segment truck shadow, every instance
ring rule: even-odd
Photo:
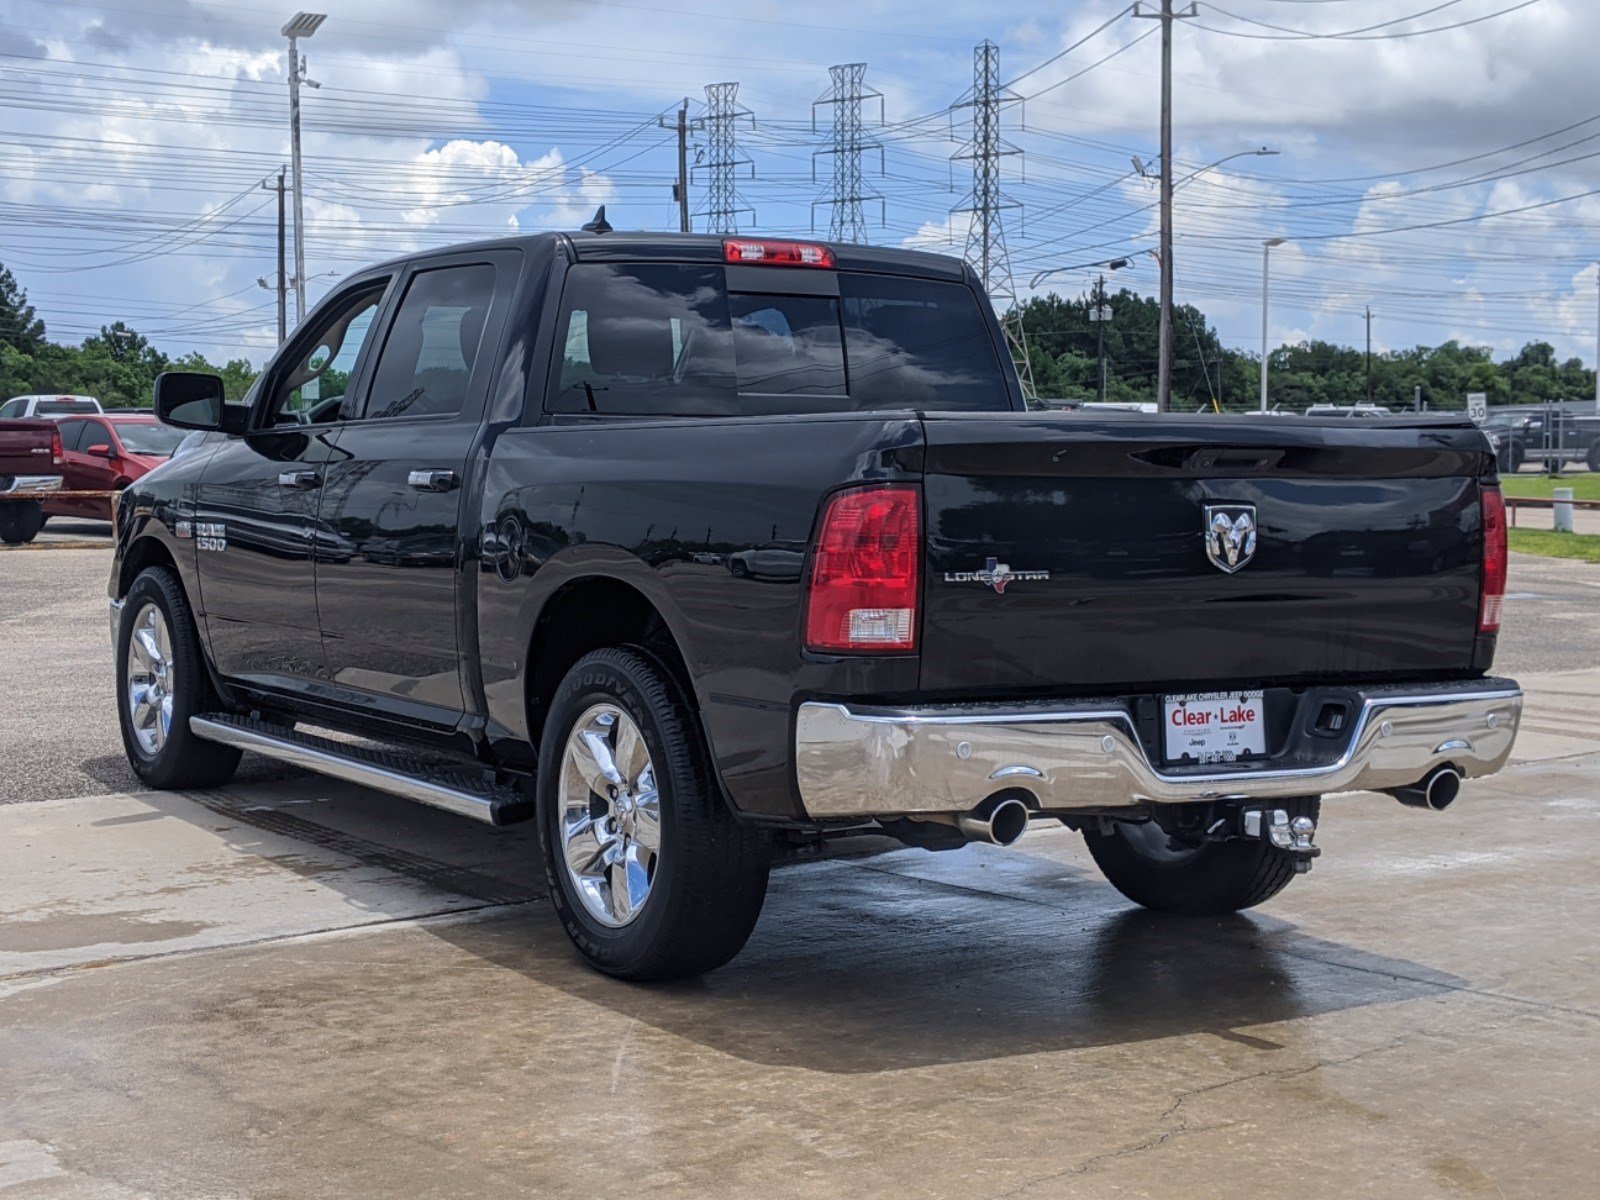
[[[878,1072],[1209,1033],[1264,1049],[1277,1049],[1272,1032],[1242,1030],[1339,1010],[1421,998],[1464,986],[1464,981],[1421,965],[1370,953],[1307,935],[1289,923],[1259,914],[1188,920],[1133,909],[1099,877],[1013,852],[1004,856],[1046,881],[1028,894],[989,890],[983,869],[946,868],[954,880],[931,880],[853,863],[815,863],[778,872],[756,936],[735,962],[699,981],[635,987],[598,976],[580,964],[546,910],[429,930],[433,935],[488,961],[645,1024],[752,1063],[846,1074]]]
[[[495,987],[473,1001],[475,1020],[513,1025],[542,1017],[555,1025],[571,1019],[570,1001],[579,1001],[748,1062],[842,1074],[871,1073],[1209,1033],[1267,1050],[1277,1048],[1274,1031],[1255,1028],[1334,1011],[1429,997],[1467,985],[1463,980],[1427,967],[1318,938],[1263,913],[1191,921],[1133,909],[1097,873],[1056,857],[981,847],[939,856],[915,851],[799,864],[775,871],[765,912],[746,950],[729,965],[700,980],[667,985],[635,986],[597,975],[578,959],[545,901],[531,828],[497,831],[371,793],[336,787],[328,803],[285,807],[255,805],[263,788],[184,794],[204,811],[231,819],[227,837],[247,853],[262,854],[261,834],[307,845],[307,854],[273,857],[293,870],[302,856],[318,886],[339,888],[342,873],[319,863],[329,855],[374,866],[485,907],[478,918],[427,923],[414,929],[486,964],[522,977],[530,986]]]

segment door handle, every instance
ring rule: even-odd
[[[278,486],[285,489],[302,490],[309,490],[319,485],[321,479],[315,470],[294,470],[280,473],[278,477]]]
[[[447,469],[423,469],[410,471],[407,478],[408,486],[416,490],[439,493],[454,491],[460,484],[460,477],[455,471]]]

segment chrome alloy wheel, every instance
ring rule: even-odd
[[[558,819],[562,850],[567,872],[587,913],[603,924],[618,929],[635,920],[648,900],[658,867],[661,841],[660,801],[653,764],[637,724],[615,704],[603,703],[589,707],[578,719],[567,738],[560,775]]]
[[[125,682],[129,716],[134,736],[141,750],[152,758],[160,753],[171,731],[174,692],[177,684],[171,636],[165,617],[157,604],[147,603],[136,612],[129,640]]]

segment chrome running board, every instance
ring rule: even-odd
[[[469,767],[442,766],[395,751],[379,750],[341,742],[257,720],[225,714],[208,714],[190,717],[190,729],[198,738],[246,750],[304,769],[385,792],[497,826],[515,823],[533,816],[532,802],[519,790],[494,783]]]

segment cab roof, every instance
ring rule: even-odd
[[[573,232],[524,234],[439,247],[390,259],[371,268],[399,266],[423,257],[493,249],[515,248],[534,253],[548,253],[562,246],[573,260],[598,262],[645,261],[724,263],[724,235],[615,231],[602,233],[581,231]],[[742,240],[762,240],[769,237],[829,247],[835,257],[836,269],[898,274],[958,281],[975,277],[965,262],[955,257],[907,249],[832,242],[817,238],[745,233],[737,236]]]

